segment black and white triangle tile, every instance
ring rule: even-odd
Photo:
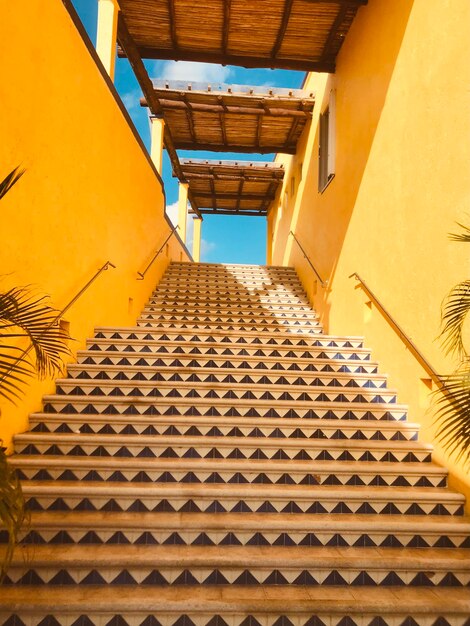
[[[30,525],[23,529],[13,563],[0,590],[0,623],[9,626],[470,626],[470,521],[464,514],[465,497],[447,487],[447,471],[432,462],[432,449],[419,441],[419,427],[407,418],[407,407],[398,400],[361,337],[325,335],[292,268],[173,263],[151,297],[134,328],[99,327],[51,394],[45,397],[43,410],[31,415],[30,432],[16,436],[12,462],[20,477],[31,514]]]

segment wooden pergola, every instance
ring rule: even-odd
[[[191,83],[173,81],[153,80],[153,96],[170,131],[173,143],[175,149],[220,151],[225,152],[256,153],[287,153],[294,154],[301,134],[312,113],[315,101],[312,93],[300,90],[254,87],[235,85]],[[143,99],[142,104],[147,106],[147,100]]]
[[[194,159],[181,160],[181,168],[184,176],[189,185],[193,205],[193,211],[202,214],[266,216],[270,205],[275,198],[278,189],[282,182],[284,175],[283,167],[274,162],[222,161],[213,161]]]
[[[192,0],[119,0],[121,17],[135,46],[140,58],[184,60],[256,67],[279,68],[306,71],[334,72],[337,55],[359,7],[366,4],[368,0],[205,0],[199,3]],[[129,53],[124,43],[120,54]]]

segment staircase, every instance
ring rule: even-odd
[[[406,420],[406,406],[400,404],[359,337],[325,336],[292,268],[173,263],[133,328],[99,328],[64,380],[57,380],[56,394],[45,397],[43,411],[31,416],[31,432],[16,436],[13,463],[20,472],[32,517],[0,593],[0,623],[6,626],[459,626],[470,625],[470,521],[463,516],[464,496],[447,489],[446,470],[431,463],[431,447],[417,441],[418,425]]]

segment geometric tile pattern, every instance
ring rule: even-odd
[[[0,617],[10,626],[470,626],[464,595],[470,584],[470,521],[463,517],[463,497],[447,488],[447,471],[431,463],[431,448],[418,442],[418,426],[407,421],[407,407],[400,404],[360,337],[325,336],[293,269],[177,263],[171,265],[133,328],[98,328],[64,378],[57,380],[55,393],[45,397],[43,410],[31,416],[31,432],[16,436],[12,461],[22,480],[32,517],[4,584]],[[158,611],[131,604],[142,588],[152,595],[157,587]],[[79,592],[76,608],[64,610],[54,604],[64,591],[64,607]],[[429,596],[428,608],[410,599],[414,589]],[[241,600],[233,603],[226,594],[239,588]],[[221,589],[224,606],[210,604]],[[276,608],[276,602],[285,595],[285,608]],[[395,601],[385,601],[393,589]],[[372,596],[378,601],[364,609]]]

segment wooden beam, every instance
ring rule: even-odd
[[[149,106],[151,113],[156,116],[161,116],[163,112],[155,95],[152,83],[149,77],[136,45],[130,34],[122,12],[120,12],[118,18],[118,39],[119,43],[125,52],[127,57]],[[171,161],[173,169],[180,181],[185,182],[185,180],[173,141],[169,127],[165,123],[164,138],[164,143]],[[196,213],[200,216],[199,210],[196,204],[189,198],[192,206]]]
[[[280,117],[289,117],[310,118],[313,114],[309,111],[278,107],[271,107],[268,105],[257,108],[250,106],[239,106],[215,104],[189,103],[185,93],[185,100],[176,100],[162,99],[155,95],[160,105],[163,110],[183,110],[189,107],[195,112],[214,113],[226,113],[252,115],[266,115]],[[142,98],[140,101],[141,106],[147,106],[146,98]]]
[[[331,53],[330,51],[333,44],[339,28],[340,28],[346,16],[349,7],[344,3],[340,8],[340,9],[330,30],[325,44],[322,53],[321,57],[321,61],[324,62],[328,58]]]
[[[264,202],[262,204],[261,209],[267,213],[268,206],[270,202],[274,201],[275,197],[275,192],[278,185],[274,186],[274,180],[270,185],[266,194]]]
[[[228,40],[229,36],[230,20],[231,4],[231,0],[224,0],[224,12],[222,32],[222,45],[221,47],[223,56],[227,54]]]
[[[243,192],[243,187],[246,179],[243,176],[240,180],[238,190],[238,196],[236,206],[236,210],[239,210],[240,208],[241,197]]]
[[[296,131],[298,126],[299,120],[298,118],[293,118],[292,121],[291,127],[289,131],[288,135],[286,139],[286,144],[288,145],[293,142]]]
[[[334,73],[335,69],[335,63],[324,63],[307,58],[301,59],[291,59],[276,57],[276,60],[266,56],[249,56],[233,54],[222,54],[218,52],[214,52],[191,50],[185,50],[181,48],[177,51],[172,49],[153,47],[139,46],[139,52],[142,58],[150,59],[173,60],[179,60],[241,66],[248,68],[259,68],[282,69],[304,71],[310,71]],[[118,50],[119,56],[123,56],[122,52]]]
[[[226,126],[225,113],[219,113],[219,119],[222,135],[222,141],[224,146],[226,147],[228,146],[227,135]]]
[[[238,211],[227,209],[217,209],[216,211],[209,209],[202,208],[200,210],[201,214],[234,215],[239,215],[256,217],[261,216],[266,216],[266,212],[263,212],[259,209],[251,210],[253,211],[243,209]]]
[[[245,178],[247,182],[260,182],[267,183],[271,181],[279,183],[282,180],[283,176],[275,177],[247,176],[243,176],[243,174],[237,175],[226,175],[214,173],[215,174],[198,173],[194,173],[184,170],[185,177],[189,182],[193,179],[200,180],[218,180],[222,181],[226,180],[239,182],[241,178]]]
[[[212,177],[210,180],[210,184],[211,192],[210,196],[212,199],[212,204],[214,209],[217,210],[217,205],[215,187],[214,180]]]
[[[259,149],[261,145],[262,126],[263,120],[263,116],[259,115],[257,122],[256,137],[256,148]]]
[[[244,194],[243,197],[237,192],[225,192],[223,193],[216,193],[215,196],[217,201],[226,200],[233,200],[262,201],[267,197],[265,193],[255,194]],[[198,204],[201,204],[198,199],[212,199],[213,197],[212,190],[210,193],[206,192],[193,190],[193,194],[195,199]],[[274,196],[272,193],[268,196],[268,200],[274,200]],[[240,202],[237,202],[237,206],[239,206]]]
[[[287,27],[289,21],[293,3],[293,0],[285,0],[283,14],[281,22],[275,43],[271,51],[271,58],[275,59],[282,44]]]
[[[201,143],[203,142],[194,143],[186,141],[178,141],[174,144],[176,148],[182,150],[199,150],[217,152],[234,152],[242,154],[251,154],[255,153],[262,154],[271,154],[275,153],[296,154],[296,147],[288,146],[281,144],[265,145],[259,148],[253,145],[246,145],[230,144],[226,145],[213,143]]]
[[[176,25],[176,18],[175,13],[174,0],[167,0],[170,29],[172,45],[175,50],[178,50],[177,30]]]
[[[186,116],[190,133],[192,141],[197,143],[197,139],[195,131],[194,122],[192,111],[192,106],[188,101],[185,94],[184,98],[186,106]]]

